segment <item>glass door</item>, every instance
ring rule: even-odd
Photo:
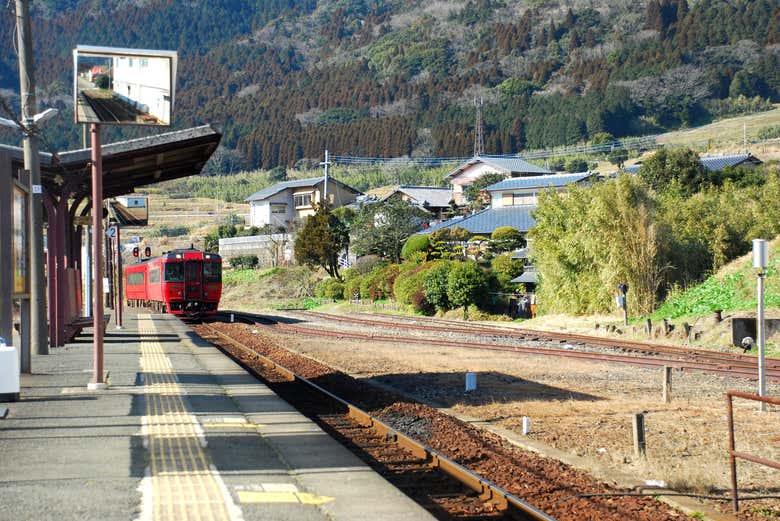
[[[185,261],[185,300],[202,300],[202,261]]]

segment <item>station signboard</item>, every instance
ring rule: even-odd
[[[171,124],[174,104],[177,63],[177,53],[173,51],[133,49],[89,46],[79,46],[73,51],[74,65],[74,102],[76,123],[85,124],[158,126],[167,126]]]
[[[25,191],[14,185],[13,196],[13,212],[12,221],[13,225],[12,234],[12,257],[13,279],[13,292],[15,296],[21,296],[27,294],[29,286],[27,266],[28,266],[27,206],[27,201]]]

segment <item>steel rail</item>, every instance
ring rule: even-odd
[[[101,101],[96,98],[93,98],[82,92],[81,94],[84,99],[96,114],[101,121],[102,122],[111,122],[112,120],[104,117],[107,112],[114,122],[119,122],[120,118],[109,108]]]
[[[660,367],[669,366],[683,371],[694,370],[728,376],[742,377],[753,380],[758,379],[755,366],[730,362],[667,358],[660,356],[622,355],[541,347],[521,346],[415,337],[407,337],[328,330],[295,325],[250,314],[243,314],[249,317],[263,318],[267,325],[292,334],[303,334],[311,336],[390,342],[394,343],[438,345],[449,347],[492,350],[550,356],[557,356],[580,359],[591,361],[633,365],[643,367]],[[767,370],[767,378],[771,381],[780,381],[780,369]],[[385,327],[393,324],[383,323]]]
[[[536,521],[557,521],[537,508],[448,458],[437,451],[418,442],[400,432],[363,410],[269,358],[261,354],[208,324],[203,323],[211,332],[234,346],[257,357],[264,365],[294,381],[305,384],[346,407],[348,416],[362,426],[372,429],[377,434],[405,449],[424,461],[432,468],[436,468],[460,482],[478,494],[482,500],[492,504],[498,509],[516,519]],[[251,317],[251,315],[241,314],[242,317]]]
[[[611,339],[579,334],[550,332],[526,329],[500,328],[476,323],[477,328],[471,329],[460,327],[447,327],[446,331],[473,335],[478,332],[496,336],[517,339],[546,340],[565,342],[646,354],[673,355],[698,362],[718,364],[734,368],[757,369],[757,362],[755,357],[731,353],[725,353],[661,344],[655,344],[638,341]],[[426,326],[381,320],[347,317],[310,311],[306,311],[304,315],[312,315],[331,321],[365,325],[369,324],[384,327],[392,326],[397,328],[419,330],[430,332],[431,328]],[[779,372],[776,376],[780,379],[780,360],[770,360],[766,368]]]

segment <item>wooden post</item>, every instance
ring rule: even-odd
[[[663,366],[663,383],[662,381],[663,388],[663,399],[664,403],[671,403],[671,395],[672,387],[671,383],[672,379],[672,367],[668,366]]]
[[[646,318],[646,331],[648,339],[652,338],[653,329],[652,322],[650,318]]]
[[[634,443],[634,455],[636,459],[643,458],[646,456],[646,443],[644,421],[644,413],[634,413],[632,417],[633,445]]]
[[[683,322],[683,328],[687,341],[691,341],[693,326],[692,326],[686,322]]]

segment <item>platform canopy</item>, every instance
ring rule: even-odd
[[[109,198],[133,192],[135,188],[160,182],[199,174],[221,139],[221,133],[210,124],[198,127],[103,145],[102,149],[104,198]],[[91,175],[90,148],[53,154],[48,152],[40,152],[41,174],[44,193],[60,197],[76,198],[89,195],[91,190]],[[23,149],[0,144],[0,151],[9,154],[13,160],[23,162]],[[70,186],[68,194],[62,194],[63,186]]]

